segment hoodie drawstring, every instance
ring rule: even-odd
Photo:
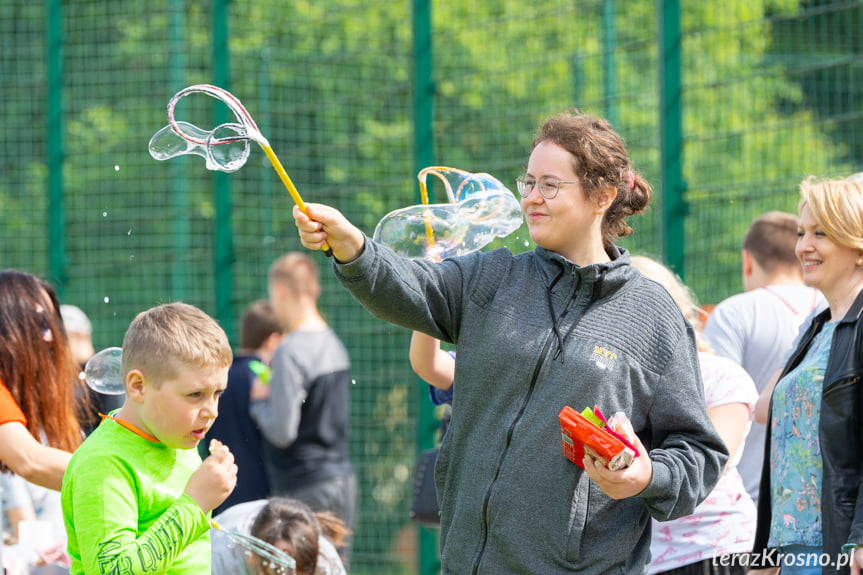
[[[572,305],[576,298],[582,279],[578,276],[578,284],[575,291],[575,295],[569,299],[565,308],[559,317],[555,318],[551,292],[555,286],[562,277],[564,273],[562,269],[551,283],[546,292],[549,309],[552,320],[552,327],[558,344],[557,349],[553,357],[556,360],[561,354],[563,350],[564,341],[568,338],[578,324],[581,318],[585,314],[580,314],[568,329],[565,335],[562,335],[559,326],[559,322],[567,315],[570,310]],[[590,300],[585,308],[585,312],[598,298],[598,294],[605,274],[605,270],[600,270],[591,290]]]

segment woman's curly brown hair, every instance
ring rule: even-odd
[[[650,184],[634,170],[621,139],[607,120],[571,110],[551,117],[539,129],[532,142],[532,149],[543,142],[549,141],[569,151],[574,157],[574,170],[577,175],[582,189],[589,200],[597,201],[602,190],[610,186],[616,190],[616,197],[605,214],[602,224],[603,241],[608,246],[614,243],[617,238],[631,235],[634,231],[625,221],[627,217],[644,212],[653,194]]]

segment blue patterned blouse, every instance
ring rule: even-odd
[[[769,546],[775,547],[795,544],[818,547],[822,546],[821,505],[822,467],[818,430],[823,384],[834,330],[838,322],[832,322],[825,325],[815,339],[801,363],[778,382],[773,393],[770,456],[770,477],[772,512]]]

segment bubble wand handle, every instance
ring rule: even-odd
[[[293,183],[269,144],[265,141],[259,142],[270,162],[277,173],[296,204],[302,212],[308,215],[306,206]],[[331,257],[333,253],[329,245],[325,242],[321,248],[324,252],[326,256]]]

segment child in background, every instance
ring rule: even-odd
[[[221,401],[221,413],[208,432],[204,442],[198,447],[200,452],[209,445],[210,440],[217,439],[227,446],[234,456],[238,469],[238,479],[236,487],[227,499],[212,512],[216,515],[235,505],[268,497],[270,492],[265,464],[263,459],[261,430],[250,414],[250,393],[255,383],[263,384],[265,376],[261,376],[253,369],[255,362],[260,366],[269,366],[275,350],[280,343],[284,328],[267,300],[257,300],[248,306],[242,317],[241,326],[241,342],[228,373],[228,385]]]
[[[215,517],[215,522],[224,529],[254,536],[274,546],[294,558],[296,562],[295,575],[346,575],[346,570],[335,548],[344,546],[349,530],[335,514],[328,511],[314,513],[308,505],[294,498],[275,497],[242,503],[232,507]],[[255,556],[250,557],[242,546],[233,544],[224,532],[214,529],[212,533],[213,548],[212,575],[266,575],[272,572],[262,564],[265,560]]]
[[[755,531],[756,509],[736,468],[750,425],[751,412],[758,395],[753,380],[742,367],[729,359],[715,355],[702,335],[702,325],[695,296],[670,269],[655,260],[642,256],[633,256],[630,263],[643,274],[666,288],[694,329],[706,404],[710,420],[729,451],[730,457],[719,481],[709,495],[690,515],[661,523],[654,518],[651,545],[651,561],[647,574],[686,575],[744,575],[747,570],[741,558],[751,551]]]
[[[219,398],[224,391],[233,354],[226,335],[215,321],[197,308],[180,302],[158,306],[137,315],[127,331],[123,342],[122,369],[127,394],[123,408],[109,415],[73,455],[63,479],[62,499],[72,574],[210,573],[209,513],[227,497],[235,485],[237,469],[229,449],[215,441],[209,457],[202,463],[196,447],[216,418]]]
[[[455,352],[442,350],[440,340],[418,331],[414,331],[410,342],[409,357],[413,371],[429,385],[429,392],[432,403],[437,406],[452,403],[455,366]]]

